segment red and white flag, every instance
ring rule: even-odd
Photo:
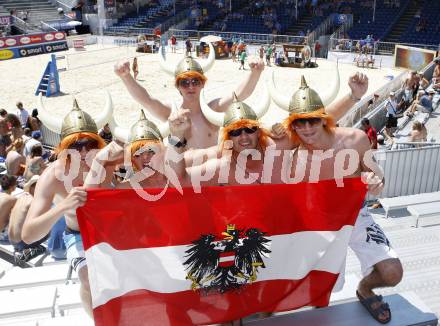
[[[89,190],[87,204],[78,210],[78,218],[86,254],[96,325],[179,325],[212,324],[234,320],[258,312],[276,312],[296,309],[306,305],[323,306],[328,304],[331,291],[345,260],[346,250],[352,229],[366,193],[366,187],[359,178],[344,179],[344,187],[337,187],[334,180],[290,185],[270,185],[215,187],[203,188],[200,195],[186,188],[183,196],[173,189],[168,189],[165,195],[157,202],[145,201],[132,190]]]

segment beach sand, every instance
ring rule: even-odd
[[[113,67],[116,62],[125,58],[138,57],[139,72],[138,81],[153,97],[166,102],[174,101],[181,103],[181,97],[174,85],[173,78],[161,70],[158,61],[158,54],[148,54],[136,53],[133,47],[121,46],[88,45],[85,51],[70,50],[65,52],[58,52],[57,56],[67,57],[57,61],[58,68],[68,67],[67,71],[59,72],[62,95],[44,98],[45,108],[61,119],[72,108],[73,96],[77,98],[80,107],[95,116],[101,111],[105,103],[105,90],[110,92],[113,102],[116,121],[127,128],[137,120],[141,106],[133,100],[121,81],[113,72]],[[15,103],[21,100],[28,111],[37,106],[36,88],[50,58],[49,54],[0,62],[0,74],[4,81],[1,89],[0,108],[4,108],[10,112],[16,112]],[[306,69],[267,67],[254,92],[245,102],[251,106],[259,101],[260,91],[265,85],[265,79],[270,77],[273,69],[275,72],[275,85],[280,92],[290,97],[299,87],[301,75],[304,75],[309,85],[319,93],[329,88],[333,79],[335,63],[322,59],[318,59],[318,68]],[[207,101],[232,92],[250,71],[238,70],[239,64],[230,60],[217,60],[212,68],[207,74],[208,81],[204,88]],[[389,81],[385,76],[396,76],[402,72],[396,69],[374,69],[358,68],[351,64],[340,64],[341,87],[337,98],[349,94],[348,77],[356,71],[361,71],[369,76],[369,87],[368,94],[372,94]],[[266,125],[270,125],[286,117],[288,113],[278,108],[272,101],[270,109],[263,119]],[[167,54],[169,62],[177,63],[184,55],[181,54]]]

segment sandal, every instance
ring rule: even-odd
[[[391,312],[388,303],[383,302],[383,298],[382,295],[377,295],[367,298],[362,298],[358,291],[356,291],[356,294],[360,302],[367,310],[375,320],[383,324],[384,324],[388,323],[391,319]],[[386,319],[382,319],[380,318],[381,314],[383,316],[385,312],[388,312],[389,317]],[[372,308],[372,307],[374,303],[380,303],[380,305],[376,308]]]

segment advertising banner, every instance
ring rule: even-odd
[[[48,42],[61,41],[66,39],[66,36],[64,32],[50,32],[48,33],[33,34],[16,36],[2,37],[0,39],[0,49],[4,48],[8,48],[20,46],[25,46],[31,44],[47,43]]]

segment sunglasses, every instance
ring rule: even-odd
[[[251,134],[255,133],[258,129],[258,127],[251,127],[253,128],[243,127],[245,128],[241,128],[229,131],[228,135],[231,137],[237,137],[241,135],[243,131],[247,134]]]
[[[154,155],[159,152],[159,149],[155,147],[143,147],[136,151],[133,156],[136,158],[139,158],[142,154],[146,153],[147,154]]]
[[[203,83],[202,82],[199,78],[193,78],[191,79],[180,79],[178,83],[179,86],[184,88],[188,88],[190,85],[190,84],[194,87],[199,86]]]
[[[315,126],[319,124],[321,122],[321,118],[314,117],[316,118],[300,118],[293,121],[292,124],[295,127],[299,128],[303,128],[305,127],[307,123],[311,126]]]
[[[93,139],[83,138],[81,139],[76,141],[69,146],[69,149],[73,149],[79,151],[80,151],[84,148],[88,151],[92,150],[93,149],[97,149],[99,148],[97,140]]]

